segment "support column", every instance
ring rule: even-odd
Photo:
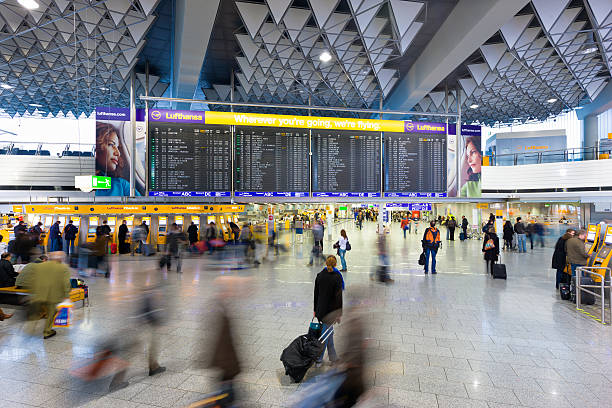
[[[460,195],[460,148],[462,147],[461,126],[462,121],[461,100],[461,94],[460,87],[457,87],[456,93],[457,109],[458,116],[456,126],[456,151],[455,158],[456,180],[456,185],[457,197],[461,196]]]
[[[583,123],[584,140],[583,147],[592,147],[597,145],[599,139],[598,130],[598,115],[591,115],[584,118]]]
[[[130,197],[136,197],[135,190],[136,192],[135,186],[136,182],[135,177],[135,168],[136,162],[135,158],[136,154],[136,115],[135,92],[135,73],[133,68],[130,74],[130,119],[131,139],[130,166]]]

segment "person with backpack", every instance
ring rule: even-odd
[[[447,222],[447,228],[449,232],[449,239],[450,241],[454,241],[455,228],[457,227],[457,222],[454,216],[449,216],[449,220]]]
[[[493,266],[498,259],[500,251],[499,246],[499,239],[496,233],[494,228],[489,228],[485,234],[483,241],[483,246],[482,251],[484,254],[484,258],[486,262],[487,270],[493,276]]]
[[[437,274],[436,269],[436,256],[441,242],[439,229],[436,228],[436,221],[430,221],[430,226],[425,230],[422,241],[422,246],[426,257],[426,261],[424,267],[424,273],[428,275],[429,260],[431,256],[431,266],[432,274]]]
[[[75,242],[76,236],[78,232],[78,228],[73,224],[73,220],[69,220],[68,224],[64,228],[63,233],[66,245],[65,250],[66,255],[69,255],[74,252],[75,248]]]
[[[326,260],[326,266],[322,271],[318,273],[315,280],[314,293],[314,309],[313,316],[323,323],[322,328],[322,332],[326,332],[327,328],[335,323],[339,323],[342,315],[344,282],[341,273],[336,269],[337,261],[335,256],[331,255]],[[326,348],[331,362],[333,365],[338,358],[334,345],[333,332],[325,342],[325,346],[321,355],[316,361],[316,367],[321,367]]]

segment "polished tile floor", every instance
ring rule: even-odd
[[[356,299],[366,300],[368,360],[366,379],[370,387],[365,407],[428,407],[611,407],[612,403],[612,330],[575,311],[571,303],[560,300],[554,289],[554,273],[550,268],[551,248],[538,248],[526,254],[511,253],[504,257],[509,276],[507,281],[493,280],[485,274],[480,241],[445,242],[438,256],[438,276],[424,276],[418,263],[421,233],[404,239],[397,225],[391,230],[390,240],[394,286],[373,285],[368,276],[377,263],[375,224],[367,224],[361,232],[346,224],[353,250],[347,255],[346,304]],[[211,353],[210,341],[216,337],[211,325],[218,303],[213,280],[221,275],[252,276],[249,293],[230,300],[243,369],[237,388],[243,406],[256,407],[284,406],[299,387],[285,376],[279,357],[283,348],[294,338],[305,331],[311,317],[313,280],[319,269],[306,267],[310,247],[307,243],[291,245],[289,252],[257,269],[228,270],[225,263],[209,258],[185,260],[182,274],[168,273],[166,283],[171,298],[165,323],[154,332],[161,345],[159,360],[169,371],[154,377],[147,377],[146,338],[125,355],[131,362],[128,388],[108,393],[108,379],[86,384],[70,376],[69,371],[97,350],[98,345],[110,339],[133,342],[147,334],[134,318],[141,288],[160,279],[155,260],[126,257],[113,262],[113,279],[85,278],[90,286],[91,307],[75,310],[75,324],[50,340],[28,336],[17,318],[0,323],[0,408],[40,406],[51,407],[184,407],[215,389],[215,373],[204,364]],[[337,331],[337,350],[341,353],[347,343],[341,323]],[[333,240],[325,240],[326,254],[339,233],[335,227]],[[322,372],[312,368],[309,377]]]

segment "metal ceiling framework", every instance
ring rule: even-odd
[[[319,105],[367,108],[377,104],[381,95],[387,96],[398,80],[398,70],[384,67],[386,63],[404,54],[423,25],[422,17],[427,5],[422,1],[396,0],[347,0],[348,10],[339,9],[340,0],[308,0],[306,8],[292,7],[293,0],[268,0],[256,2],[235,0],[235,4],[245,29],[234,34],[243,54],[235,57],[239,69],[235,75],[239,83],[236,87],[235,101],[300,104],[312,103]],[[202,89],[208,99],[228,101],[232,92],[229,84],[212,84],[212,89]],[[328,62],[322,62],[319,57],[323,52],[330,52],[332,59]]]
[[[97,106],[129,106],[129,75],[145,43],[145,36],[156,18],[153,13],[160,0],[37,0],[39,7],[33,10],[26,9],[15,0],[0,1],[0,107],[10,116],[40,114],[53,116],[91,114]],[[159,81],[159,77],[151,76],[149,80],[149,94],[162,95],[169,85]],[[144,93],[144,75],[138,75],[136,92]]]
[[[593,101],[610,80],[612,52],[612,3],[608,0],[532,0],[529,10],[518,14],[502,27],[499,34],[481,46],[479,52],[480,62],[465,64],[470,76],[458,79],[460,87],[463,117],[466,122],[477,122],[491,125],[502,122],[507,123],[537,119],[544,120],[548,117],[576,107],[585,102]],[[418,103],[417,110],[426,112],[444,109],[444,91],[436,91],[429,94]],[[454,92],[449,96],[451,109],[456,112]]]

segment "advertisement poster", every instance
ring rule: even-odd
[[[447,139],[447,197],[457,197],[457,181],[456,160],[457,142],[457,138],[456,134],[448,134]],[[456,128],[452,124],[449,128]]]
[[[111,177],[111,188],[107,190],[96,190],[96,196],[130,196],[130,187],[131,157],[135,153],[135,196],[141,196],[145,194],[145,156],[144,143],[145,137],[144,110],[137,110],[136,135],[132,135],[129,108],[114,108],[104,107],[96,109],[96,162],[95,171],[97,176],[104,176]],[[133,137],[136,137],[136,152],[132,152],[132,145]]]
[[[482,151],[481,144],[482,138],[480,126],[470,125],[461,125],[461,136],[457,138],[457,151],[459,155],[459,197],[477,198],[482,196],[481,183]],[[449,130],[454,130],[455,126],[449,126]]]

